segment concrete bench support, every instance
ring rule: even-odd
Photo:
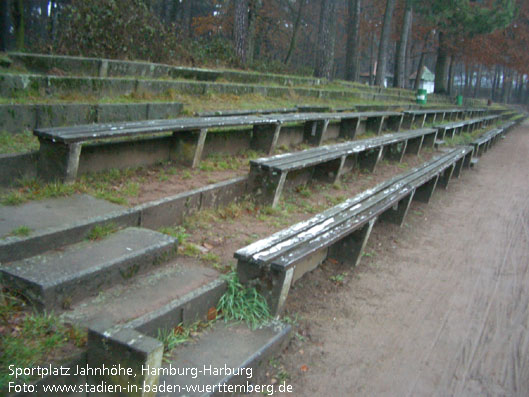
[[[395,205],[380,215],[379,220],[395,224],[402,227],[405,218],[407,214],[413,198],[415,192],[413,190],[409,195],[402,199]]]
[[[453,175],[455,168],[455,164],[452,164],[440,174],[438,182],[438,185],[445,189],[447,189],[450,181]]]
[[[361,169],[366,169],[371,172],[374,172],[376,166],[382,157],[383,153],[383,146],[366,152],[359,153],[357,158],[359,167]]]
[[[373,218],[363,226],[338,242],[329,247],[328,257],[343,263],[347,263],[353,266],[357,266],[359,263],[364,249],[367,244],[371,232],[377,218]]]
[[[252,138],[250,144],[251,148],[255,150],[262,151],[270,155],[275,151],[280,133],[281,128],[281,124],[277,123],[278,124],[264,125],[253,125],[253,131]]]
[[[317,146],[321,146],[326,134],[328,125],[330,120],[321,120],[319,121],[310,121],[305,123],[304,130],[304,142],[313,145]]]
[[[154,397],[155,393],[143,391],[143,386],[148,385],[152,391],[152,386],[157,385],[159,377],[150,373],[146,374],[141,370],[146,367],[157,368],[162,367],[163,344],[158,340],[128,328],[116,329],[108,328],[108,323],[104,321],[94,325],[88,331],[87,363],[90,368],[111,368],[119,365],[126,370],[131,369],[131,375],[121,373],[117,375],[92,375],[88,377],[89,383],[96,384],[103,382],[108,385],[116,385],[118,389],[128,391],[122,395]],[[116,392],[106,394],[97,394],[101,396],[109,396],[116,395]]]
[[[392,131],[399,132],[402,126],[404,117],[402,113],[401,115],[397,116],[388,116],[387,119],[387,127]]]
[[[288,172],[269,172],[262,174],[252,169],[249,180],[250,186],[261,187],[261,191],[256,193],[256,199],[262,204],[274,207],[278,204],[284,187]],[[256,180],[260,178],[260,182]]]
[[[239,260],[237,266],[237,271],[240,282],[244,284],[249,284],[255,286],[259,291],[267,300],[270,312],[274,316],[279,315],[283,308],[291,286],[296,266],[292,266],[284,271],[272,268],[267,272],[261,272],[262,269],[258,269],[254,266],[244,261]],[[263,277],[267,279],[264,282],[262,279]]]
[[[435,146],[435,142],[437,138],[437,134],[438,133],[434,134],[425,135],[423,139],[422,146],[425,147],[429,147],[433,148]]]
[[[380,135],[382,131],[384,123],[385,117],[383,116],[380,116],[376,117],[368,117],[366,121],[366,131],[369,132],[373,132],[378,135]]]
[[[38,164],[38,176],[44,180],[56,180],[67,183],[73,183],[76,178],[78,170],[81,151],[81,144],[77,143],[65,144],[57,142],[53,143],[45,139],[39,139],[40,145]]]
[[[409,129],[410,129],[414,126],[413,125],[415,119],[415,115],[406,113],[403,117],[402,128]]]
[[[356,134],[360,127],[361,119],[359,118],[355,118],[357,119],[342,119],[340,123],[340,129],[339,136],[342,138],[351,140],[355,138]]]
[[[406,152],[407,142],[408,141],[404,141],[391,145],[387,146],[384,148],[384,152],[383,157],[400,163],[403,159]]]
[[[465,158],[464,157],[462,158],[456,162],[453,174],[453,177],[458,178],[459,178],[463,167]]]
[[[439,177],[439,174],[423,185],[416,189],[416,191],[414,195],[413,200],[425,203],[429,203],[430,200],[436,188]]]
[[[406,150],[406,154],[411,154],[418,155],[422,147],[424,136],[423,136],[418,137],[413,139],[409,139],[407,142]]]

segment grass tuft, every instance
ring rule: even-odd
[[[227,289],[219,301],[218,308],[226,321],[233,320],[239,322],[245,322],[252,330],[267,322],[271,318],[270,313],[266,299],[253,288],[244,287],[239,281],[237,274],[235,272],[231,272],[224,277],[227,282]]]
[[[116,232],[117,230],[117,226],[113,223],[106,223],[108,224],[98,225],[94,226],[92,229],[88,234],[86,238],[89,240],[94,241],[100,240]]]

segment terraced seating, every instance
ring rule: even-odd
[[[488,131],[470,143],[474,148],[474,157],[480,157],[484,153],[488,151],[492,145],[496,144],[498,140],[504,136],[515,123],[511,121],[504,124],[498,128],[493,129]]]
[[[409,110],[404,112],[403,128],[411,128],[415,126],[419,128],[423,128],[426,122],[432,122],[438,121],[442,122],[446,119],[451,120],[455,120],[459,118],[463,118],[465,114],[465,111],[461,109],[426,109],[422,110]]]
[[[270,114],[289,113],[293,113],[299,110],[296,108],[276,108],[272,109],[260,109],[238,110],[224,110],[220,111],[200,112],[195,113],[195,116],[200,117],[211,117],[234,116],[242,116],[255,115]]]
[[[307,220],[294,225],[237,251],[234,256],[238,261],[237,270],[241,281],[250,284],[256,284],[266,296],[273,313],[279,313],[285,303],[291,284],[307,272],[315,268],[327,258],[331,258],[357,265],[376,219],[392,222],[402,225],[412,200],[428,202],[437,186],[440,185],[446,188],[452,176],[458,177],[463,167],[469,167],[473,151],[472,147],[459,147],[427,162],[421,166],[387,181]]]
[[[489,149],[492,144],[496,143],[496,140],[503,135],[505,129],[501,128],[496,128],[487,132],[474,140],[471,144],[474,148],[474,156],[479,157]]]
[[[251,161],[250,182],[262,202],[276,207],[287,180],[287,175],[295,171],[308,170],[307,179],[315,178],[337,182],[347,166],[352,168],[356,162],[362,168],[366,168],[372,172],[381,158],[386,155],[400,162],[405,153],[418,154],[423,145],[433,146],[437,132],[433,129],[421,129],[386,135],[379,137],[332,145],[323,146],[298,152],[283,154]],[[298,172],[294,182],[298,184],[303,182],[304,178]]]
[[[74,181],[77,175],[82,144],[87,142],[106,139],[111,140],[118,138],[143,136],[172,132],[175,139],[175,152],[184,147],[194,146],[194,153],[190,162],[192,167],[196,167],[201,159],[208,129],[244,126],[253,126],[252,147],[270,153],[274,150],[283,123],[305,123],[305,140],[319,145],[324,139],[329,121],[340,121],[341,135],[352,139],[356,133],[361,121],[366,121],[366,129],[374,129],[375,132],[380,133],[386,120],[393,125],[394,130],[398,130],[402,119],[402,114],[397,112],[355,112],[353,113],[303,113],[239,116],[203,117],[121,123],[84,125],[78,126],[34,130],[34,135],[38,137],[40,144],[38,171],[42,179],[59,179],[68,182]]]
[[[491,115],[488,116],[461,121],[445,124],[434,126],[434,128],[438,129],[438,139],[452,138],[456,135],[459,135],[463,132],[470,132],[484,127],[490,125],[492,121],[498,119],[499,115]]]

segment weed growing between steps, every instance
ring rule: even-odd
[[[258,293],[256,289],[243,286],[239,281],[236,271],[224,276],[227,283],[227,290],[220,299],[218,305],[218,309],[225,321],[245,322],[251,329],[255,329],[271,319],[269,308],[265,298]]]
[[[216,309],[214,309],[214,316],[210,317],[208,312],[208,321],[199,321],[187,326],[181,324],[171,329],[158,329],[157,339],[163,343],[164,347],[164,361],[169,362],[173,351],[180,345],[191,340],[199,335],[203,331],[211,327],[215,322],[217,315]]]
[[[80,352],[80,348],[86,344],[86,333],[75,327],[61,323],[57,317],[49,313],[39,313],[33,312],[31,307],[27,304],[23,298],[15,294],[2,290],[0,284],[0,395],[10,382],[21,384],[38,378],[24,375],[15,379],[8,367],[12,365],[16,368],[29,368],[50,363],[59,362]]]
[[[14,229],[9,233],[5,236],[2,237],[12,236],[21,237],[26,237],[30,235],[33,230],[30,227],[23,225]]]
[[[91,230],[86,237],[88,240],[92,241],[96,241],[101,240],[107,237],[112,234],[116,233],[118,230],[117,226],[113,223],[107,223],[109,224],[98,225],[94,226]]]

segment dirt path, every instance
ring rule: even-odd
[[[527,396],[529,392],[529,122],[512,132],[483,157],[475,169],[464,172],[459,180],[452,182],[446,192],[438,190],[429,205],[414,204],[403,229],[380,224],[375,228],[361,265],[353,270],[328,264],[305,276],[293,289],[286,306],[291,318],[296,313],[301,317],[298,334],[281,360],[297,395],[362,396],[386,395],[391,396]],[[343,285],[330,280],[330,276],[347,272]]]

